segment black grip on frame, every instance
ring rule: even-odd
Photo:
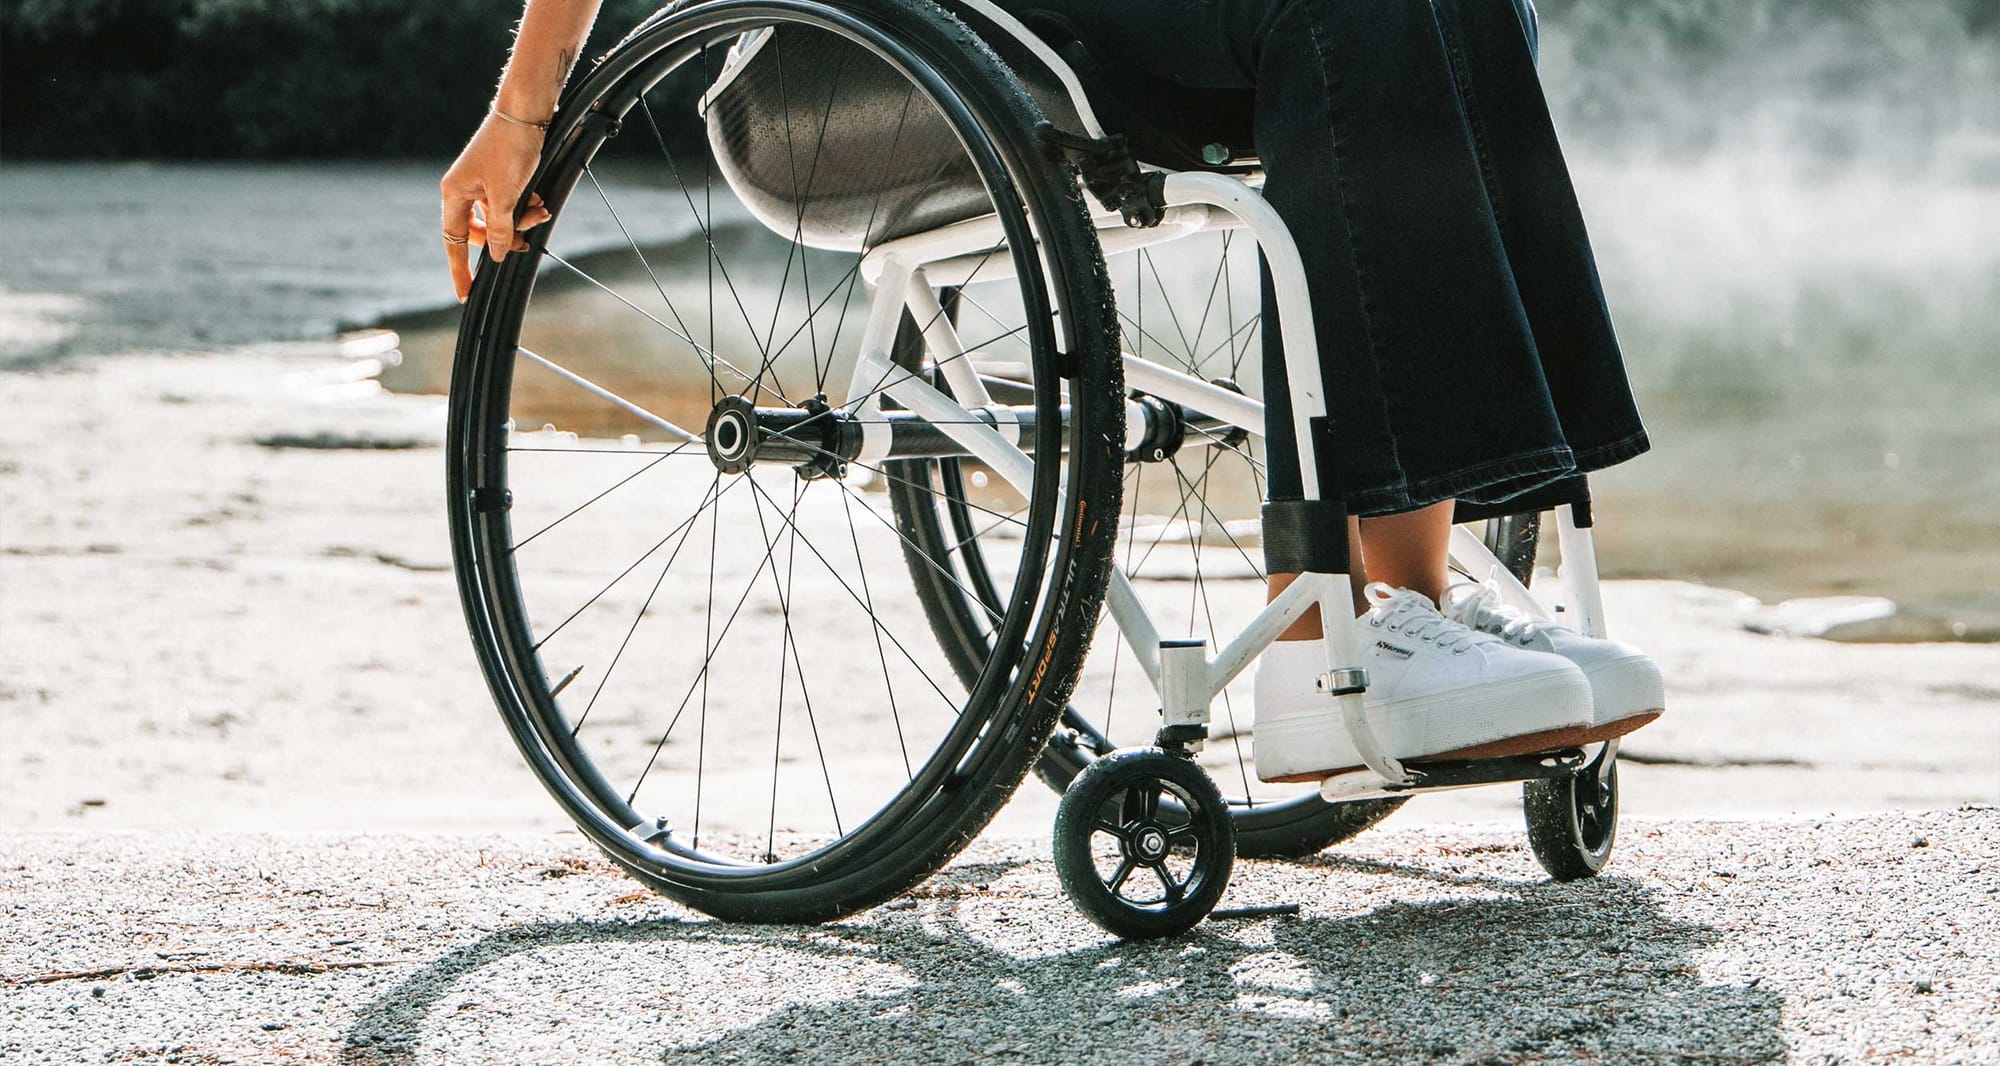
[[[1263,549],[1268,573],[1307,573],[1344,574],[1349,571],[1348,517],[1344,505],[1339,500],[1272,500],[1263,505]]]
[[[1577,527],[1586,529],[1591,525],[1590,494],[1587,478],[1582,474],[1575,474],[1492,504],[1473,504],[1460,499],[1455,506],[1454,523],[1459,524],[1527,513],[1547,511],[1563,505],[1573,506]]]

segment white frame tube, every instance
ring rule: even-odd
[[[891,363],[889,350],[898,316],[905,307],[929,326],[925,345],[942,364],[955,392],[973,401],[988,395],[941,310],[933,286],[960,284],[975,274],[1000,281],[1013,274],[1011,256],[1000,255],[1004,237],[996,219],[987,216],[889,242],[864,256],[860,273],[872,287],[869,325],[848,395],[877,389],[876,381],[903,406],[924,417],[1025,495],[1032,492],[1033,467],[1027,456],[1000,432],[966,417],[967,407]],[[1100,240],[1107,253],[1136,250],[1212,229],[1249,229],[1271,270],[1287,363],[1304,500],[1322,498],[1309,421],[1328,413],[1303,264],[1295,240],[1273,208],[1242,180],[1212,173],[1168,174],[1165,181],[1166,218],[1158,228],[1135,230],[1100,219]],[[1304,574],[1270,603],[1206,666],[1204,677],[1210,700],[1315,603],[1321,608],[1323,645],[1330,673],[1359,666],[1359,643],[1346,574]],[[1263,436],[1262,402],[1129,355],[1123,358],[1129,381],[1143,390]],[[1162,689],[1161,645],[1157,627],[1123,570],[1114,566],[1106,604],[1156,693]],[[1401,765],[1384,751],[1368,724],[1359,692],[1335,696],[1342,719],[1370,771],[1390,783],[1408,780]],[[1191,703],[1190,677],[1182,673],[1175,686],[1179,702]]]
[[[1573,505],[1563,505],[1556,509],[1561,564],[1559,576],[1562,580],[1570,611],[1574,612],[1574,627],[1583,635],[1601,639],[1607,636],[1592,530],[1576,525]]]

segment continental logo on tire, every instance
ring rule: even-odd
[[[1061,634],[1059,628],[1052,628],[1036,666],[1030,677],[1027,695],[1031,705],[1038,700],[1041,687],[1054,654]],[[1080,547],[1083,542],[1084,526],[1087,509],[1087,500],[1078,499],[1074,543]],[[1058,614],[1061,608],[1059,603]]]

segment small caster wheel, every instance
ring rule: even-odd
[[[1054,863],[1064,892],[1093,923],[1124,939],[1146,939],[1173,935],[1191,928],[1210,913],[1227,885],[1235,855],[1234,827],[1224,801],[1209,775],[1189,758],[1151,747],[1121,750],[1096,760],[1070,783],[1058,807],[1053,836]]]
[[[1534,854],[1550,876],[1560,882],[1594,877],[1602,870],[1613,849],[1619,807],[1616,757],[1607,768],[1594,761],[1566,778],[1528,781],[1524,786],[1524,809],[1529,841]]]

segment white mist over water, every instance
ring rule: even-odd
[[[2000,177],[2000,1],[1916,0],[1892,5],[1835,0],[1543,0],[1543,80],[1593,233],[1614,311],[1637,343],[1628,355],[1642,384],[1684,386],[1704,373],[1767,379],[1778,389],[1838,381],[1857,393],[1876,386],[2000,388]]]
[[[2000,4],[1990,0],[1916,0],[1895,4],[1805,0],[1543,0],[1543,79],[1590,227],[1607,293],[1656,450],[1594,479],[1606,501],[1607,564],[1612,570],[1738,583],[1766,596],[1820,590],[1877,592],[2000,629],[2000,354]]]

